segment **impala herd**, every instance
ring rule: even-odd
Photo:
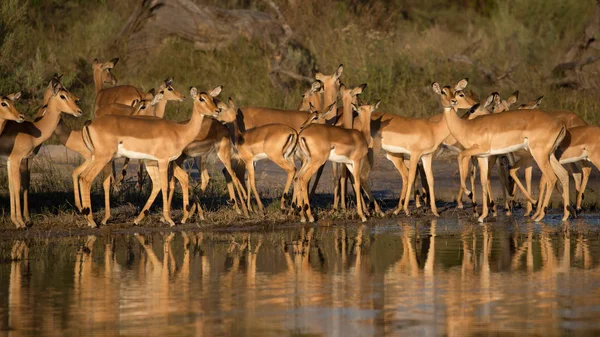
[[[89,227],[96,227],[91,206],[90,193],[92,182],[102,172],[105,203],[104,225],[110,217],[110,183],[117,187],[124,177],[126,166],[117,178],[113,159],[122,157],[141,160],[152,182],[152,194],[133,223],[137,224],[143,219],[160,191],[163,199],[162,220],[172,226],[176,225],[169,215],[176,178],[183,188],[183,224],[197,210],[202,220],[203,213],[198,201],[190,203],[188,173],[182,168],[185,159],[194,158],[200,171],[201,189],[205,189],[210,178],[206,166],[207,156],[214,152],[223,164],[230,199],[237,212],[246,215],[253,211],[251,200],[253,194],[260,213],[264,209],[255,184],[255,162],[267,158],[286,171],[287,177],[279,208],[290,212],[299,211],[302,222],[314,220],[309,203],[326,161],[332,162],[334,177],[334,209],[346,209],[346,183],[349,176],[354,191],[358,216],[364,222],[371,213],[384,214],[371,193],[368,178],[376,157],[382,150],[401,175],[402,189],[395,215],[402,211],[409,215],[409,200],[414,191],[415,206],[420,207],[422,196],[429,203],[432,214],[437,215],[432,161],[445,149],[457,153],[460,178],[457,207],[463,209],[462,198],[465,193],[472,199],[474,211],[480,222],[484,221],[491,206],[494,216],[497,212],[490,184],[490,169],[498,162],[506,210],[510,214],[517,187],[527,200],[526,217],[536,208],[533,217],[536,221],[543,219],[557,180],[562,188],[563,220],[569,218],[569,172],[573,175],[577,192],[576,209],[580,210],[584,192],[591,170],[590,162],[599,167],[600,149],[596,149],[600,128],[588,125],[572,111],[539,111],[542,97],[510,110],[518,98],[518,91],[504,101],[494,92],[479,104],[464,91],[468,83],[465,78],[451,87],[432,83],[433,92],[438,95],[443,111],[430,118],[412,118],[378,112],[379,102],[369,105],[361,104],[359,98],[367,84],[350,88],[341,83],[342,65],[331,75],[315,73],[315,80],[303,96],[297,111],[257,107],[238,107],[231,97],[226,102],[216,99],[223,87],[218,86],[204,92],[192,87],[190,91],[193,107],[190,119],[184,122],[174,122],[163,119],[167,101],[183,101],[186,97],[174,88],[172,77],[147,93],[129,85],[119,85],[111,71],[119,59],[103,63],[96,60],[92,64],[96,97],[92,119],[80,130],[70,130],[61,120],[61,112],[80,117],[79,99],[62,86],[60,77],[55,74],[45,91],[43,105],[34,121],[26,121],[13,105],[20,93],[0,97],[0,152],[7,160],[7,164],[12,222],[20,229],[31,221],[28,208],[31,160],[42,144],[54,133],[62,144],[81,155],[85,161],[72,173],[76,209],[83,214]],[[538,199],[533,199],[531,187],[533,161],[542,173]],[[478,166],[482,190],[482,213],[477,212],[474,183]],[[518,171],[523,166],[525,170],[525,187],[520,180]],[[421,175],[422,191],[416,187],[416,176]],[[316,174],[313,190],[309,192],[309,183]],[[140,170],[137,183],[141,184],[144,173]],[[470,174],[471,190],[467,189],[466,182]],[[457,109],[468,109],[460,116]]]

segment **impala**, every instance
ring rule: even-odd
[[[296,170],[293,159],[298,135],[296,131],[287,125],[279,124],[271,124],[258,127],[242,132],[239,129],[237,123],[237,109],[233,100],[229,98],[229,104],[219,103],[221,109],[215,116],[218,120],[227,125],[231,125],[234,134],[232,138],[233,143],[237,150],[239,158],[244,161],[248,177],[248,188],[247,207],[251,211],[251,197],[250,193],[253,192],[258,205],[259,211],[263,212],[264,206],[261,201],[256,188],[254,166],[255,162],[267,158],[287,172],[287,177],[286,182],[280,202],[280,208],[285,211],[285,197],[289,190]]]
[[[7,164],[11,210],[11,220],[18,228],[26,226],[22,216],[21,205],[21,166],[25,158],[31,156],[36,148],[50,137],[58,125],[60,118],[62,112],[78,117],[83,113],[78,106],[79,100],[76,96],[69,92],[57,81],[53,79],[52,84],[53,93],[43,111],[42,116],[38,118],[33,122],[21,122],[23,123],[7,122],[3,132],[0,136],[0,155],[8,158]],[[23,213],[28,214],[28,210]]]
[[[144,98],[145,94],[134,86],[126,85],[115,86],[107,88],[103,88],[103,83],[109,83],[115,85],[117,81],[111,71],[119,60],[117,57],[107,62],[102,63],[95,59],[92,64],[95,90],[96,94],[96,98],[94,106],[94,115],[99,108],[105,105],[113,103],[120,103],[125,105],[132,106],[138,101]]]
[[[526,190],[529,195],[531,194],[532,170],[532,156],[528,151],[522,150],[515,153],[519,157],[518,161],[514,162],[509,172],[511,177],[514,181],[515,185],[513,189],[509,190],[510,200],[514,199],[516,186],[522,190]],[[571,111],[561,110],[555,110],[553,111],[545,111],[550,115],[564,123],[568,130],[575,127],[588,125],[583,119]],[[515,99],[501,100],[498,96],[495,101],[494,113],[500,113],[509,110],[511,105],[517,100]],[[540,96],[534,100],[519,106],[519,110],[529,110],[536,109],[541,103],[544,96]],[[567,166],[573,175],[578,193],[582,177],[576,172],[577,168],[573,166],[573,163],[568,163],[571,165]],[[518,176],[518,171],[521,167],[525,167],[525,175],[526,189],[523,185]],[[525,216],[529,215],[532,210],[532,201],[528,198],[526,207]],[[518,97],[518,90],[512,95]]]
[[[195,139],[199,132],[205,115],[212,115],[219,110],[213,100],[220,92],[223,87],[219,86],[206,93],[198,93],[196,88],[191,88],[190,93],[194,101],[194,107],[191,118],[187,123],[176,123],[160,119],[139,118],[135,117],[107,115],[94,120],[83,129],[83,138],[86,145],[93,154],[81,176],[82,206],[89,226],[95,227],[90,200],[90,184],[106,164],[115,157],[121,156],[138,159],[154,160],[158,162],[158,177],[160,182],[163,200],[163,219],[171,226],[175,225],[170,216],[170,209],[167,198],[168,176],[168,167],[170,162],[178,158],[185,147]],[[150,206],[148,201],[134,222],[136,224],[142,220]],[[158,189],[153,188],[149,201],[158,194]],[[184,203],[187,203],[187,191],[184,190]]]
[[[563,194],[564,210],[563,221],[569,217],[568,190],[568,176],[554,155],[554,151],[565,136],[566,128],[563,123],[542,111],[538,110],[504,112],[506,113],[485,115],[471,120],[464,120],[458,117],[455,110],[457,102],[454,98],[449,105],[444,105],[444,118],[451,135],[466,149],[459,154],[459,161],[464,172],[468,165],[468,159],[472,156],[478,157],[478,161],[480,168],[480,178],[482,186],[483,211],[478,220],[482,223],[488,214],[487,196],[488,161],[486,157],[513,152],[522,149],[528,149],[542,171],[542,178],[540,184],[540,192],[544,187],[549,189],[546,195],[540,194],[537,205],[538,209],[534,217],[536,221],[543,219],[550,195],[558,177],[563,187]]]
[[[309,111],[310,105],[312,105],[317,111],[321,111],[323,107],[323,82],[316,80],[311,84],[311,88],[306,91],[302,96],[302,99],[297,109],[297,110],[302,111]]]
[[[14,102],[20,98],[21,94],[22,93],[18,92],[4,96],[0,96],[0,135],[5,127],[8,121],[13,121],[19,123],[25,122],[25,116],[18,111],[14,106]]]
[[[561,164],[578,163],[582,163],[582,177],[581,182],[576,181],[577,192],[576,205],[576,211],[580,212],[585,189],[591,172],[590,162],[598,169],[600,166],[600,148],[598,142],[600,135],[600,127],[596,126],[579,126],[568,129],[567,135],[560,144],[556,152],[557,157]]]
[[[314,222],[308,197],[308,181],[326,161],[330,161],[345,164],[354,178],[354,186],[356,193],[356,205],[358,214],[362,221],[366,221],[363,209],[361,192],[361,166],[373,141],[371,137],[370,122],[372,112],[379,106],[379,102],[373,105],[364,105],[354,109],[358,114],[362,122],[362,130],[351,130],[320,124],[311,124],[305,127],[299,134],[298,147],[304,159],[302,167],[298,174],[297,186],[299,186],[300,198],[299,204],[302,222],[306,222],[305,211],[310,222]]]

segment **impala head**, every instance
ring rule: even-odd
[[[52,78],[49,82],[47,87],[44,92],[43,103],[43,105],[46,105],[53,94],[53,83],[55,82],[59,82],[60,84],[63,74],[59,75],[55,73]]]
[[[499,101],[499,94],[496,92],[492,92],[486,99],[486,100],[481,103],[477,103],[462,116],[463,119],[471,119],[475,118],[479,116],[490,114],[494,112],[495,102]]]
[[[344,65],[340,64],[337,69],[335,73],[331,75],[325,75],[320,72],[315,72],[315,79],[323,83],[324,93],[324,104],[330,104],[337,101],[337,97],[339,89],[341,84],[339,79],[343,71],[343,66]]]
[[[107,62],[102,63],[95,59],[92,64],[93,71],[95,76],[101,76],[101,82],[111,84],[116,86],[117,81],[116,77],[112,74],[111,70],[112,70],[119,60],[119,58],[115,58]]]
[[[359,104],[358,100],[359,96],[364,90],[367,86],[367,84],[365,83],[351,89],[347,89],[343,83],[342,85],[341,83],[339,93],[340,91],[340,97],[343,103],[343,106],[349,106],[352,104]]]
[[[152,116],[156,117],[155,109],[152,108],[163,99],[163,94],[159,93],[155,95],[152,94],[153,91],[149,91],[142,100],[138,101],[134,106],[135,110],[130,114],[133,116]]]
[[[494,99],[494,104],[492,108],[492,112],[494,113],[498,113],[510,110],[510,108],[518,99],[519,92],[515,91],[515,92],[505,100],[502,100],[498,94],[496,96]]]
[[[311,88],[306,91],[302,96],[302,100],[298,108],[299,111],[309,111],[309,107],[311,104],[319,109],[322,107],[323,93],[323,82],[317,80],[312,83]]]
[[[303,129],[311,124],[325,124],[329,119],[333,118],[337,115],[337,111],[336,104],[332,103],[322,112],[317,111],[311,104],[310,109],[310,114],[306,121],[305,121],[301,127]]]
[[[50,98],[48,104],[55,104],[58,111],[78,117],[82,115],[82,111],[79,107],[80,102],[79,98],[70,92],[65,89],[60,82],[54,81],[52,86],[53,90],[53,94]]]
[[[377,101],[375,104],[369,105],[362,105],[358,106],[352,102],[352,107],[353,111],[357,113],[359,118],[362,122],[365,127],[363,131],[369,147],[373,147],[373,139],[370,132],[371,116],[374,111],[378,109],[381,101]]]
[[[536,99],[527,103],[523,104],[520,105],[518,109],[520,110],[527,109],[537,109],[538,107],[541,103],[544,96],[541,96]]]
[[[219,95],[222,90],[222,86],[217,86],[209,91],[208,93],[204,92],[199,92],[194,86],[190,90],[190,95],[194,102],[194,111],[206,116],[214,116],[220,112],[220,108],[216,104],[214,98]]]
[[[223,124],[232,123],[236,120],[237,114],[237,106],[234,100],[230,96],[228,99],[228,103],[223,102],[219,101],[217,105],[221,111],[212,116]]]
[[[440,96],[440,101],[443,107],[448,107],[452,106],[456,109],[469,109],[477,103],[471,96],[467,94],[464,90],[468,83],[468,79],[464,78],[455,84],[454,88],[447,86],[442,87],[436,82],[432,83],[432,88],[434,92]],[[453,99],[455,101],[454,105],[452,103]]]
[[[25,116],[17,111],[14,105],[14,101],[20,98],[22,92],[16,92],[18,93],[13,93],[6,96],[0,96],[0,118],[4,120],[10,120],[15,121],[19,123],[23,122],[25,120]]]
[[[172,101],[183,101],[186,97],[173,87],[173,79],[174,78],[170,77],[164,81],[158,89],[159,93],[163,93],[164,97],[164,99]]]

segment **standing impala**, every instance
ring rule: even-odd
[[[32,155],[34,150],[51,136],[58,124],[62,112],[78,117],[82,114],[82,110],[78,107],[79,99],[74,95],[63,88],[59,81],[53,80],[52,88],[54,93],[49,99],[42,116],[38,118],[33,122],[27,122],[19,123],[11,122],[7,123],[3,132],[0,136],[0,155],[8,158],[7,164],[11,210],[11,220],[18,228],[26,226],[22,216],[21,205],[21,167],[23,159]]]
[[[96,93],[96,98],[94,106],[94,115],[99,108],[105,105],[113,103],[120,103],[125,105],[132,106],[138,101],[144,98],[145,94],[134,86],[126,85],[115,86],[108,88],[103,88],[103,83],[109,83],[115,85],[117,81],[111,71],[119,60],[117,57],[107,62],[102,63],[95,59],[92,64],[95,89]]]
[[[207,93],[198,93],[196,87],[189,90],[194,103],[191,119],[185,123],[176,123],[160,119],[155,119],[107,115],[94,120],[83,129],[83,138],[86,145],[93,154],[81,176],[82,206],[89,226],[96,227],[91,207],[90,196],[91,183],[106,164],[116,156],[120,156],[138,159],[154,160],[158,162],[158,178],[160,182],[163,199],[163,219],[171,226],[175,225],[171,218],[167,192],[168,182],[168,167],[170,162],[178,158],[185,147],[195,139],[201,129],[203,119],[205,115],[213,115],[219,111],[213,99],[221,92],[222,87],[218,86]],[[140,214],[133,223],[137,224],[142,220],[151,205],[147,202]],[[153,189],[148,200],[152,200],[159,193]],[[188,191],[184,190],[184,204],[186,201]]]
[[[328,161],[345,164],[354,178],[357,212],[362,221],[366,221],[363,209],[361,192],[361,166],[373,141],[371,137],[370,122],[372,112],[379,106],[379,102],[373,105],[363,105],[358,108],[354,107],[362,121],[362,131],[351,130],[320,124],[311,124],[305,127],[299,134],[298,147],[303,157],[303,164],[298,174],[299,198],[300,213],[302,222],[306,222],[305,211],[309,222],[314,222],[308,197],[308,183],[310,179],[323,164]]]
[[[280,202],[280,208],[285,211],[285,197],[288,192],[294,177],[296,169],[294,164],[293,157],[296,147],[298,135],[296,131],[290,127],[282,124],[271,124],[258,127],[242,132],[239,129],[237,125],[237,109],[233,100],[229,98],[229,105],[223,103],[219,103],[220,111],[215,117],[224,124],[231,125],[234,134],[232,138],[233,143],[237,150],[240,159],[244,161],[248,175],[248,188],[247,207],[251,211],[251,192],[253,192],[258,205],[259,211],[263,211],[264,207],[261,201],[256,188],[254,166],[255,162],[267,158],[286,171],[287,175],[285,187]]]
[[[466,149],[459,154],[459,161],[464,172],[468,165],[468,161],[471,156],[477,157],[480,168],[480,178],[482,186],[483,210],[478,220],[482,222],[488,215],[488,206],[486,201],[487,193],[488,161],[486,157],[513,152],[522,149],[528,149],[542,172],[542,178],[540,182],[540,192],[547,188],[547,192],[545,196],[541,193],[537,204],[538,209],[534,217],[536,221],[543,219],[553,189],[558,177],[563,188],[564,216],[563,221],[569,217],[568,202],[568,176],[566,171],[558,162],[554,155],[554,151],[565,136],[566,128],[563,123],[542,111],[538,110],[525,111],[515,111],[481,116],[471,120],[463,120],[457,116],[455,109],[457,102],[454,98],[449,104],[444,106],[444,117],[451,135]]]

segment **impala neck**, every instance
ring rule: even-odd
[[[436,138],[436,142],[442,143],[450,134],[450,132],[446,121],[443,112],[439,118],[435,118],[434,121],[429,120],[433,123],[434,134]]]
[[[57,106],[57,102],[58,98],[54,98],[49,100],[48,104],[46,107],[46,112],[40,117],[36,119],[32,124],[41,132],[41,136],[34,137],[36,146],[42,143],[48,139],[56,129],[60,120],[61,112]]]
[[[371,113],[362,113],[364,114],[359,114],[360,121],[361,121],[360,125],[361,125],[360,129],[356,130],[359,131],[363,134],[364,139],[367,141],[369,147],[373,147],[373,141],[371,133]]]
[[[196,107],[196,103],[194,103],[194,108],[192,112],[192,115],[190,119],[187,123],[181,124],[181,126],[183,129],[181,135],[180,133],[178,139],[187,144],[191,143],[196,138],[200,131],[204,117],[204,116]]]
[[[95,68],[94,73],[94,83],[95,87],[96,95],[102,90],[103,83],[102,82],[102,70],[96,70]]]
[[[242,140],[243,134],[238,125],[237,113],[234,121],[228,122],[225,124],[227,127],[229,131],[230,137],[234,146],[237,146],[240,142]]]
[[[61,119],[58,124],[54,132],[58,139],[61,144],[66,146],[66,144],[70,135],[72,131],[69,127],[65,125],[64,121]]]
[[[449,107],[444,107],[444,119],[447,125],[450,134],[460,143],[462,143],[461,140],[464,139],[464,135],[466,135],[466,125],[467,121],[463,120],[464,119],[459,118],[456,112],[453,108]]]
[[[154,113],[155,117],[162,118],[164,118],[167,101],[166,99],[162,99],[164,100],[160,100],[154,107]]]
[[[351,102],[349,99],[348,102],[343,101],[343,127],[346,129],[352,129],[353,127],[353,112]]]

